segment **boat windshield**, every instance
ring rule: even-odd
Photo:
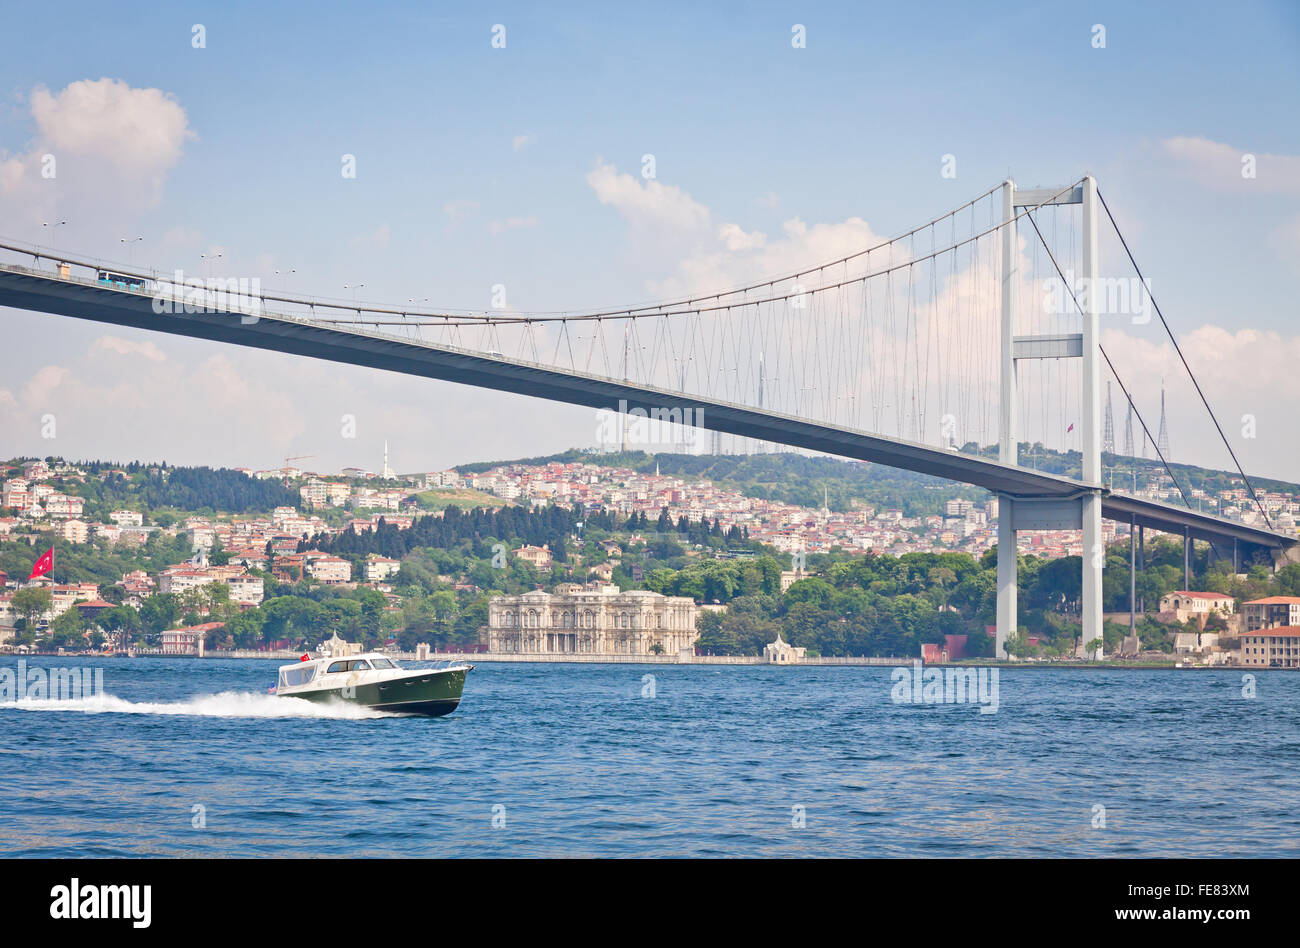
[[[369,670],[371,666],[367,660],[360,659],[334,661],[326,670],[326,674],[342,672]]]
[[[386,658],[375,658],[371,660],[372,664],[375,669],[395,669],[399,667],[394,661]]]
[[[305,664],[281,670],[279,685],[283,687],[307,684],[313,680],[316,670],[315,664]]]

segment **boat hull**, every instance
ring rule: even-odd
[[[305,691],[285,695],[320,702],[344,702],[362,705],[384,712],[430,716],[443,716],[455,710],[461,700],[467,669],[456,669],[447,671],[432,671],[390,680],[358,684],[354,686]]]

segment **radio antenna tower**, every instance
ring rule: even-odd
[[[1111,388],[1111,383],[1107,380],[1107,395],[1103,435],[1102,452],[1115,454],[1114,428],[1112,411]]]
[[[1165,391],[1163,379],[1162,380],[1161,403],[1161,416],[1159,428],[1158,441],[1159,452],[1167,462],[1171,460],[1171,456],[1167,424],[1167,420],[1165,402]]]

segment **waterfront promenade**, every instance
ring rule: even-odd
[[[578,654],[548,654],[542,655],[490,652],[432,652],[422,658],[413,652],[385,652],[391,657],[401,661],[449,661],[521,663],[683,665],[765,665],[770,663],[763,656],[697,656],[685,658],[674,655]],[[299,659],[304,652],[292,650],[238,650],[207,652],[203,656],[166,653],[159,650],[135,650],[135,657],[161,657],[222,659],[260,659],[290,662]],[[893,657],[806,657],[796,664],[806,665],[873,666],[890,666],[909,665],[912,659]]]

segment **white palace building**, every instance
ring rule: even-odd
[[[691,597],[667,596],[644,590],[621,592],[616,585],[596,582],[584,585],[575,583],[557,585],[554,595],[538,590],[515,596],[494,596],[490,601],[486,644],[490,652],[530,654],[603,654],[645,656],[694,654],[698,608]]]

